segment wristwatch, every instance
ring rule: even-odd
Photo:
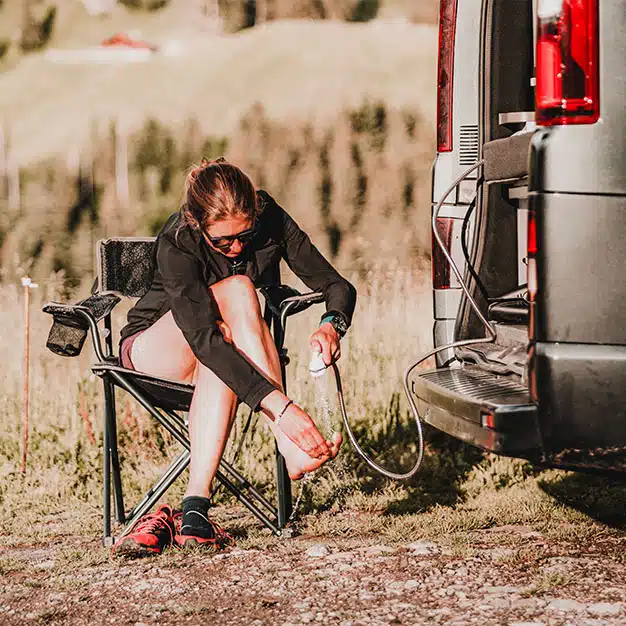
[[[343,316],[337,313],[333,312],[328,312],[321,318],[320,325],[321,325],[327,322],[330,322],[341,339],[345,335],[348,329],[347,323]]]

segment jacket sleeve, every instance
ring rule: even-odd
[[[276,212],[280,226],[283,251],[283,257],[289,266],[300,279],[311,289],[315,291],[320,291],[324,294],[327,312],[339,313],[350,326],[356,302],[356,290],[352,284],[340,275],[312,243],[309,237],[287,213],[284,209],[280,207],[270,195],[261,190],[260,194],[269,209]]]
[[[216,374],[239,398],[251,408],[256,410],[262,399],[275,389],[274,385],[267,379],[240,353],[230,344],[225,341],[217,323],[215,304],[202,274],[200,262],[191,252],[179,247],[167,237],[160,237],[157,249],[157,266],[162,277],[164,289],[168,297],[174,319],[198,360]]]

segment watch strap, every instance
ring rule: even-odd
[[[327,322],[331,323],[338,334],[339,334],[340,338],[346,334],[348,327],[346,321],[342,315],[338,313],[333,311],[329,311],[324,314],[321,319],[320,324],[321,325]]]

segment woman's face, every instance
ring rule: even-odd
[[[253,225],[253,220],[248,217],[241,216],[237,217],[231,217],[215,222],[209,226],[204,234],[207,242],[210,247],[229,258],[235,258],[239,256],[248,242]],[[239,233],[243,235],[243,242],[236,237]]]

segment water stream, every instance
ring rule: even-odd
[[[323,374],[311,378],[315,387],[315,412],[312,416],[318,428],[325,439],[332,440],[334,432],[340,431],[340,424],[330,400],[331,394],[334,390],[331,369],[326,369]],[[346,463],[341,456],[341,451],[334,460],[328,462],[323,466],[327,471],[332,473],[333,481],[339,485],[346,485],[351,482],[347,470]],[[300,489],[289,520],[290,523],[296,518],[306,486],[314,482],[317,472],[312,472],[304,475],[300,482]]]

